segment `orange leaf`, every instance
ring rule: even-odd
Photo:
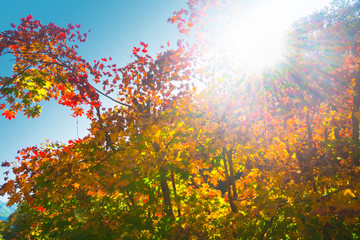
[[[10,111],[6,109],[2,111],[4,112],[1,114],[7,118],[7,119],[12,120],[10,119],[15,118],[15,116],[14,112]]]

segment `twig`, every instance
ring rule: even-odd
[[[94,89],[96,91],[102,95],[119,104],[127,107],[131,108],[132,106],[118,101],[113,98],[109,96],[97,89],[93,86],[90,84],[90,87],[91,85]]]

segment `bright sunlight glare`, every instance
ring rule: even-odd
[[[298,1],[276,1],[254,1],[251,3],[244,0],[241,5],[235,7],[224,17],[224,21],[218,29],[215,38],[216,58],[225,57],[230,64],[235,65],[241,69],[251,73],[261,71],[272,67],[281,61],[286,48],[285,35],[290,26],[293,21],[310,13],[324,6],[330,1],[326,0],[312,2],[308,0]]]

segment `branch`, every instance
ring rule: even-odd
[[[25,68],[20,72],[20,73],[15,76],[11,78],[1,87],[0,92],[8,85],[17,77],[23,73],[31,67],[29,66]]]
[[[123,106],[125,106],[131,108],[132,106],[118,101],[104,93],[99,90],[89,83],[90,86],[97,92],[113,101]],[[72,69],[68,66],[57,62],[53,62],[39,61],[39,62],[47,64],[53,64],[59,66],[61,66],[65,68],[69,68],[73,71],[77,73],[76,69]],[[69,88],[62,79],[60,76],[60,79],[65,86],[70,90]]]
[[[259,239],[261,240],[265,238],[264,237],[267,232],[271,226],[275,216],[272,216],[270,220],[266,223],[265,227],[261,233],[261,235]]]
[[[97,89],[93,86],[90,84],[94,89],[96,91],[102,95],[119,104],[123,106],[125,106],[131,108],[132,106],[118,101],[113,98],[109,96]]]
[[[69,89],[67,90],[74,91],[70,89],[65,82],[61,76],[59,75],[58,70],[58,64],[56,69],[57,73],[57,76],[60,80],[66,87],[67,88]]]

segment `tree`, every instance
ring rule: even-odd
[[[1,193],[10,195],[9,204],[20,203],[20,214],[26,214],[31,226],[17,234],[18,239],[230,239],[264,238],[283,239],[332,239],[332,236],[354,239],[360,236],[358,218],[360,210],[359,198],[360,182],[358,122],[359,114],[359,42],[355,28],[348,27],[347,15],[358,19],[356,11],[349,13],[358,3],[353,3],[325,11],[326,19],[319,24],[315,15],[295,25],[290,40],[292,51],[284,64],[259,76],[246,76],[230,70],[220,79],[204,69],[213,69],[205,51],[209,40],[203,33],[200,39],[202,48],[179,40],[177,48],[165,50],[154,59],[146,53],[147,44],[140,42],[140,48],[134,47],[134,61],[121,69],[114,64],[105,65],[110,59],[105,58],[91,65],[76,55],[74,48],[68,46],[72,27],[64,29],[51,25],[45,27],[28,17],[22,21],[20,29],[2,33],[1,46],[17,57],[16,74],[10,78],[3,78],[2,94],[8,97],[9,109],[3,112],[10,119],[17,110],[29,109],[26,100],[38,101],[61,95],[60,102],[73,108],[74,115],[83,113],[80,104],[90,104],[87,116],[93,121],[88,136],[65,143],[45,143],[39,147],[29,147],[19,151],[18,164],[11,166],[16,178],[7,180],[1,187]],[[168,20],[176,25],[183,34],[201,33],[210,26],[207,16],[233,1],[188,1],[188,9],[181,9]],[[189,81],[198,77],[207,85],[203,92],[196,94]],[[113,108],[102,108],[98,93],[112,98],[118,105]],[[353,36],[338,40],[342,29],[336,25],[346,26]],[[102,93],[94,87],[98,83],[104,84]],[[311,27],[308,33],[301,31],[307,23]],[[329,53],[340,53],[335,62]],[[351,47],[354,53],[350,56],[344,47]],[[337,44],[322,44],[324,38]],[[59,31],[69,37],[58,39]],[[200,67],[198,62],[211,65]],[[95,81],[90,85],[90,74]],[[297,55],[300,50],[305,54]]]
[[[17,210],[9,216],[8,220],[3,222],[3,226],[1,230],[1,234],[4,240],[5,239],[13,239],[19,234],[23,231],[30,227],[31,227],[30,220],[30,219],[26,214],[22,214]]]
[[[19,26],[11,25],[15,29],[2,32],[0,38],[0,56],[6,54],[12,54],[15,58],[15,63],[13,67],[14,74],[10,77],[1,77],[1,92],[2,98],[6,98],[6,103],[1,104],[1,108],[5,117],[11,120],[18,111],[23,111],[28,118],[39,116],[41,108],[37,103],[42,100],[59,99],[59,103],[68,106],[72,108],[75,116],[82,114],[82,110],[78,106],[83,103],[87,103],[94,106],[99,104],[98,96],[93,87],[88,82],[88,71],[92,69],[89,64],[76,53],[75,48],[77,48],[76,41],[84,42],[86,39],[86,34],[83,35],[78,31],[74,33],[75,26],[69,24],[68,28],[61,28],[51,23],[44,26],[37,20],[33,20],[30,14],[27,18],[22,18]],[[79,93],[73,92],[75,88]]]

